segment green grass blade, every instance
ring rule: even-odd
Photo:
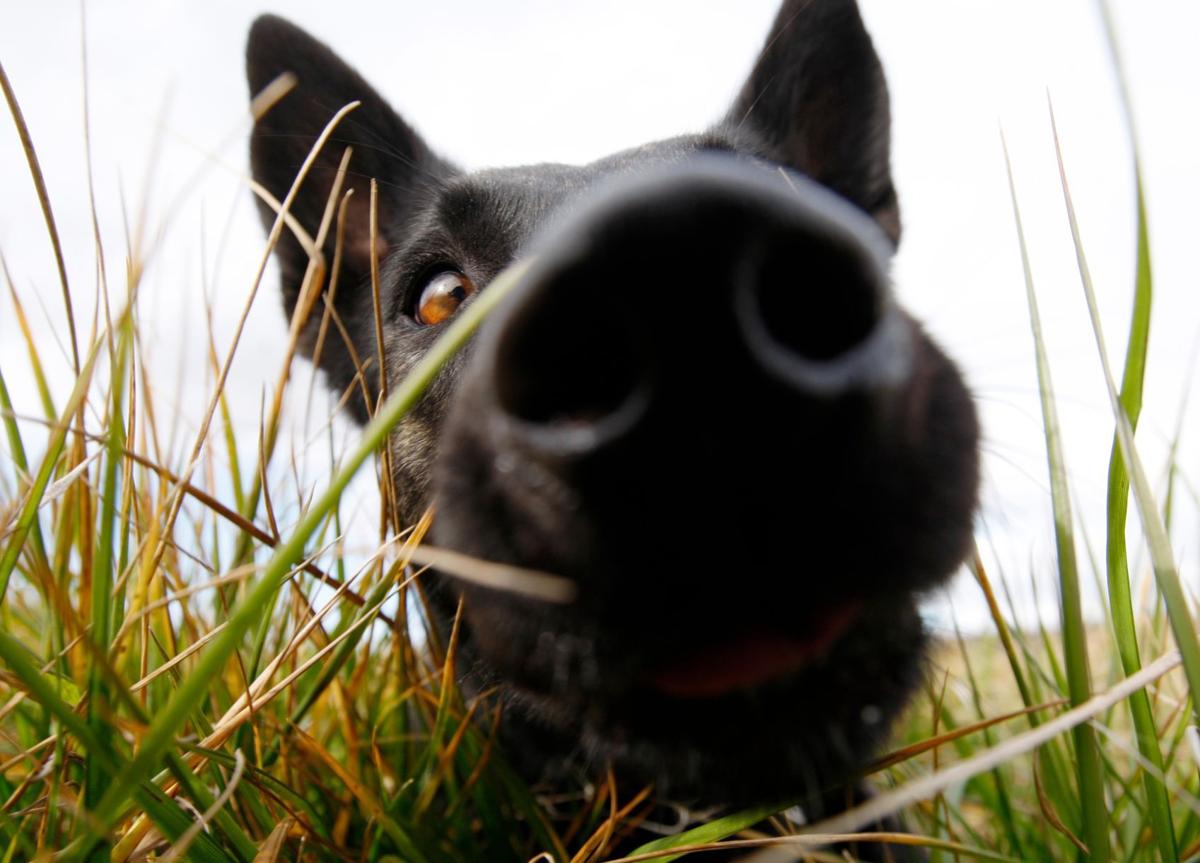
[[[144,785],[137,791],[137,801],[151,818],[167,839],[173,841],[178,839],[193,826],[194,822],[192,815],[181,808],[178,804],[159,789],[151,785]],[[188,849],[184,857],[191,863],[238,863],[222,850],[206,831],[202,831]]]
[[[111,641],[113,615],[111,605],[114,581],[113,556],[118,476],[124,462],[125,431],[123,424],[123,408],[126,368],[132,337],[131,322],[127,313],[120,326],[120,336],[110,377],[111,396],[109,408],[108,431],[103,474],[98,534],[93,564],[91,589],[92,609],[90,638],[97,651],[106,655]],[[106,749],[111,748],[111,737],[115,728],[112,719],[114,700],[110,697],[102,663],[93,663],[89,670],[87,720],[98,740]],[[89,751],[85,759],[84,804],[89,809],[98,804],[109,783],[109,774],[95,752]],[[105,849],[91,858],[104,863],[110,858]]]
[[[19,515],[16,525],[0,559],[0,605],[3,604],[9,580],[38,516],[38,510],[47,487],[58,466],[72,420],[87,394],[95,364],[103,340],[98,340],[92,348],[77,380],[73,391],[60,420],[52,432],[46,453]]]
[[[1031,268],[1009,156],[1005,144],[1005,159],[1021,253],[1031,325],[1034,340],[1050,480],[1060,581],[1062,638],[1065,656],[1069,697],[1073,706],[1079,706],[1091,698],[1091,679],[1076,557],[1070,497],[1057,412]],[[1108,826],[1108,812],[1105,801],[1101,758],[1094,728],[1087,722],[1072,728],[1076,752],[1083,839],[1089,849],[1088,859],[1094,863],[1111,859]]]
[[[93,733],[91,727],[76,714],[72,706],[59,696],[59,687],[39,671],[30,658],[27,650],[22,644],[0,628],[0,658],[23,684],[32,698],[45,708],[72,734],[89,750],[94,750],[105,757],[105,765],[111,768],[116,765],[116,759]]]
[[[0,371],[0,419],[3,423],[8,441],[10,455],[18,469],[27,476],[29,472],[28,460],[8,389],[2,371]],[[33,544],[33,548],[40,565],[44,565],[48,558],[40,524],[35,519],[31,527],[30,537]]]
[[[1081,243],[1077,237],[1076,248],[1081,277],[1114,413],[1121,456],[1127,466],[1132,489],[1149,546],[1155,574],[1165,602],[1169,621],[1179,647],[1194,705],[1200,692],[1200,646],[1189,608],[1186,594],[1179,579],[1178,571],[1164,523],[1136,448],[1132,428],[1121,401],[1110,366],[1091,277]]]
[[[1126,536],[1130,481],[1118,436],[1114,434],[1109,463],[1107,494],[1107,530],[1106,565],[1110,609],[1118,657],[1126,677],[1142,668],[1131,591]],[[1137,271],[1128,345],[1126,352],[1119,402],[1133,431],[1141,413],[1152,300],[1152,275],[1141,167],[1136,169],[1137,209]],[[1179,858],[1168,792],[1153,771],[1142,771],[1146,801],[1161,859],[1169,862]],[[1131,695],[1130,705],[1139,752],[1160,776],[1166,773],[1150,699],[1144,690]],[[1069,186],[1052,105],[1050,113],[1062,188],[1081,273],[1087,271],[1080,229]]]
[[[11,457],[15,465],[23,472],[27,474],[29,470],[28,460],[8,388],[2,370],[0,370],[0,421],[4,426]]]
[[[668,852],[673,848],[717,842],[757,824],[787,808],[789,804],[778,804],[743,811],[726,816],[674,835],[658,839],[640,846],[628,856],[637,856],[658,851]],[[653,863],[669,863],[682,857],[683,853],[675,854],[665,853],[661,856],[652,858]]]
[[[6,836],[11,832],[11,836],[8,840],[8,844],[0,863],[11,863],[15,860],[20,859],[32,860],[36,858],[37,850],[33,843],[27,835],[23,824],[17,824],[6,813],[0,812],[0,825],[3,825],[3,831]],[[24,854],[23,858],[15,857],[19,849]]]
[[[265,791],[285,802],[290,809],[305,815],[309,824],[320,838],[329,839],[328,825],[324,824],[309,800],[295,789],[263,770],[247,765],[246,769],[248,777]],[[223,751],[208,749],[194,745],[186,745],[184,750],[202,755],[208,760],[226,767],[232,769],[235,763],[235,757]]]
[[[1093,285],[1065,177],[1063,182],[1076,250],[1080,274],[1116,423],[1116,438],[1122,469],[1133,492],[1150,552],[1155,576],[1166,610],[1169,623],[1181,655],[1191,696],[1193,716],[1200,718],[1197,708],[1197,698],[1200,694],[1200,645],[1186,595],[1181,583],[1166,528],[1136,450],[1132,422],[1116,386],[1109,362]],[[1144,304],[1148,306],[1151,281],[1144,199],[1139,179],[1138,194],[1139,226],[1138,281],[1140,290],[1144,282]],[[1123,635],[1120,644],[1122,664],[1138,662],[1137,643]],[[1147,723],[1145,744],[1157,751],[1157,732],[1151,723]],[[1138,736],[1139,746],[1143,746],[1143,734],[1139,726]],[[1155,753],[1142,753],[1154,763]],[[1132,636],[1132,620],[1125,624]],[[1131,350],[1138,349],[1131,338]],[[1147,778],[1148,793],[1155,794],[1151,789]],[[1135,703],[1135,721],[1139,711]],[[1131,403],[1137,406],[1137,400],[1130,398]]]

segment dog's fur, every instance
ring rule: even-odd
[[[255,177],[281,200],[323,125],[348,101],[363,103],[341,123],[291,208],[301,225],[315,233],[345,146],[353,147],[341,264],[332,306],[350,341],[328,336],[318,361],[337,392],[366,386],[348,402],[363,420],[377,391],[377,341],[370,279],[369,178],[377,178],[382,322],[388,381],[399,382],[444,329],[418,324],[413,311],[431,275],[459,271],[481,288],[514,259],[533,254],[533,268],[468,349],[449,364],[390,440],[399,515],[409,523],[436,502],[435,542],[469,554],[556,573],[578,584],[578,600],[563,608],[430,577],[442,626],[464,599],[461,653],[468,688],[500,684],[508,703],[504,731],[510,754],[533,779],[610,765],[632,781],[652,780],[670,798],[734,805],[819,797],[870,758],[918,680],[925,638],[917,611],[917,593],[946,579],[967,552],[977,487],[977,426],[971,401],[954,365],[890,298],[885,273],[901,227],[889,166],[889,107],[883,73],[853,0],[785,0],[761,55],[728,117],[705,132],[650,144],[580,167],[552,165],[466,173],[435,154],[375,91],[326,47],[280,18],[260,17],[250,33],[247,76],[255,94],[285,71],[296,74],[298,86],[257,122],[250,146]],[[293,314],[309,256],[287,235],[278,249],[286,311]],[[319,303],[301,341],[311,353],[320,316]],[[336,257],[331,231],[324,260]]]

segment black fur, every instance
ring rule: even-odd
[[[255,177],[281,199],[322,126],[347,101],[364,103],[342,123],[292,210],[314,232],[345,145],[354,147],[345,257],[334,304],[352,345],[328,338],[319,362],[339,391],[355,385],[354,356],[365,366],[369,395],[350,399],[359,418],[368,415],[377,377],[366,206],[368,177],[380,183],[381,279],[388,380],[398,382],[441,333],[414,320],[417,298],[431,274],[453,268],[483,288],[508,262],[531,253],[536,261],[512,298],[487,323],[471,347],[448,366],[391,440],[397,502],[408,522],[436,501],[435,541],[470,554],[553,572],[577,581],[580,598],[568,607],[545,605],[432,577],[433,597],[445,624],[462,596],[465,610],[461,649],[468,688],[500,684],[509,703],[504,728],[510,752],[532,779],[611,765],[631,781],[653,780],[669,798],[735,805],[800,798],[817,803],[872,756],[918,680],[925,637],[915,606],[920,592],[946,579],[967,552],[977,489],[977,430],[974,409],[956,368],[890,296],[886,270],[901,227],[888,161],[888,98],[880,65],[852,0],[786,0],[746,85],[725,120],[703,133],[651,144],[580,167],[553,165],[464,173],[436,155],[359,76],[319,42],[280,18],[260,17],[249,34],[248,77],[254,93],[288,70],[299,85],[257,124],[250,146]],[[308,257],[290,238],[279,249],[286,311],[292,314]],[[778,673],[756,673],[752,663],[767,644],[817,645]],[[745,655],[713,684],[704,667]],[[313,348],[316,314],[303,344]]]

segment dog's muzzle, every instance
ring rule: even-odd
[[[961,560],[973,510],[976,433],[973,410],[955,369],[890,297],[887,274],[891,243],[868,216],[808,179],[743,158],[713,155],[619,180],[551,225],[534,245],[535,260],[520,286],[481,331],[451,411],[436,476],[437,542],[466,552],[563,575],[579,582],[582,628],[653,629],[666,611],[687,616],[690,635],[741,614],[784,618],[776,628],[794,628],[806,608],[836,608],[878,582],[906,590],[942,579]],[[935,507],[907,502],[940,482],[949,477]],[[718,590],[720,579],[737,571],[738,590]]]

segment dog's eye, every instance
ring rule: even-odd
[[[450,318],[464,301],[477,290],[472,281],[464,274],[456,271],[444,271],[434,276],[423,289],[417,305],[415,316],[416,321],[422,325],[431,326],[439,324]]]

